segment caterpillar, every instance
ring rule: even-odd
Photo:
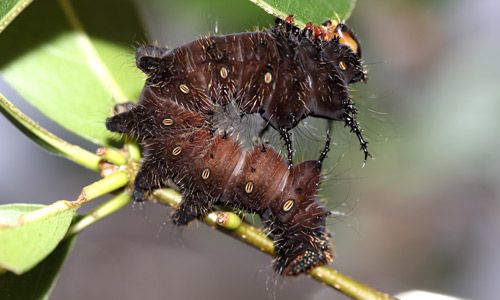
[[[110,131],[135,135],[143,145],[144,161],[135,179],[133,195],[135,201],[144,201],[148,191],[165,186],[171,181],[179,188],[183,195],[183,200],[172,216],[175,225],[185,225],[195,219],[208,213],[214,205],[221,203],[259,214],[273,236],[276,252],[274,267],[277,273],[288,276],[301,274],[316,266],[328,263],[333,260],[333,252],[330,246],[328,233],[325,227],[325,221],[329,213],[319,199],[318,192],[322,164],[329,150],[330,140],[328,136],[325,146],[317,160],[310,160],[291,166],[271,147],[252,146],[244,149],[231,133],[224,135],[215,133],[208,117],[201,112],[189,109],[177,102],[158,94],[158,90],[146,84],[137,105],[127,105],[126,110],[107,119],[106,126]]]
[[[350,97],[347,85],[368,79],[361,61],[361,49],[358,38],[347,25],[330,21],[320,26],[312,26],[309,22],[303,30],[293,25],[293,17],[289,16],[286,20],[277,19],[275,26],[264,32],[248,32],[219,36],[207,36],[171,50],[150,45],[141,47],[137,50],[136,64],[147,76],[147,85],[163,98],[167,98],[189,109],[200,112],[204,115],[211,115],[216,107],[223,106],[233,101],[238,105],[242,117],[246,114],[260,114],[266,124],[260,135],[264,133],[270,126],[279,132],[286,145],[289,163],[293,164],[293,149],[290,130],[306,117],[311,116],[343,121],[356,135],[363,151],[365,163],[370,154],[367,149],[367,143],[356,120],[357,110]]]

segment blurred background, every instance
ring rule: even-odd
[[[328,160],[327,177],[322,186],[322,197],[335,212],[329,223],[337,253],[334,268],[376,288],[393,294],[410,289],[425,289],[470,299],[498,299],[500,270],[500,160],[498,155],[500,119],[497,115],[500,110],[500,40],[499,0],[415,1],[386,1],[359,1],[348,23],[360,37],[370,79],[368,84],[353,86],[354,99],[360,110],[360,120],[374,158],[362,169],[362,156],[356,139],[339,122],[334,132],[335,146]],[[270,257],[201,224],[194,224],[183,230],[168,224],[171,209],[152,204],[141,207],[130,206],[96,224],[81,234],[74,250],[63,269],[52,299],[274,299],[346,299],[342,295],[304,276],[284,280],[273,275]],[[23,202],[49,203],[59,199],[75,199],[82,186],[98,179],[97,175],[63,159],[47,154],[19,132],[4,118],[0,116],[0,134],[4,139],[0,161],[0,203]],[[174,47],[209,33],[227,33],[252,30],[273,24],[273,19],[249,2],[242,0],[192,0],[176,1],[149,0],[136,2],[152,42]],[[29,115],[63,138],[92,150],[96,147],[63,130],[28,105],[0,79],[1,92]],[[322,135],[323,121],[310,121],[297,131],[299,152],[298,159],[316,156],[322,140],[306,148],[311,131]]]

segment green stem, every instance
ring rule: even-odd
[[[125,190],[119,194],[106,202],[104,202],[88,213],[71,226],[66,234],[66,238],[74,235],[80,233],[84,229],[90,225],[98,221],[104,217],[109,215],[117,211],[125,206],[130,203],[131,199],[130,195]]]
[[[98,171],[100,158],[96,155],[78,146],[71,144],[56,136],[39,125],[23,113],[14,105],[1,94],[0,95],[0,112],[4,114],[10,121],[37,144],[51,152],[65,157],[91,170]]]
[[[127,158],[120,152],[114,149],[106,147],[101,147],[96,151],[97,155],[101,157],[101,158],[118,166],[122,166],[127,164]]]
[[[141,153],[139,148],[137,144],[129,141],[125,145],[128,152],[129,158],[130,160],[134,162],[138,162],[139,161],[141,157]]]
[[[397,299],[387,294],[383,293],[361,283],[356,281],[349,277],[331,268],[325,266],[321,266],[314,269],[308,274],[316,280],[324,283],[338,290],[347,296],[353,299],[366,300],[393,300]]]
[[[216,211],[209,214],[204,218],[204,222],[209,225],[254,247],[265,253],[274,256],[274,245],[272,240],[263,232],[257,228],[245,222],[236,214],[231,212]],[[361,300],[395,300],[390,295],[380,292],[352,279],[345,275],[327,266],[317,267],[310,271],[309,275],[316,280],[332,287],[352,299]],[[153,195],[162,203],[177,207],[181,201],[181,195],[172,189],[162,189],[154,191]]]
[[[76,202],[80,205],[84,204],[90,201],[103,195],[116,190],[123,187],[128,184],[129,180],[129,175],[127,171],[118,171],[106,177],[83,188]]]
[[[161,203],[170,205],[171,206],[175,208],[177,208],[181,202],[182,200],[182,196],[176,191],[172,189],[158,189],[160,190],[156,190],[153,192],[153,196],[157,198]]]

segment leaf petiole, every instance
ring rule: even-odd
[[[125,206],[130,203],[131,199],[130,195],[125,191],[124,191],[119,194],[111,199],[101,204],[70,226],[66,234],[65,238],[70,237],[79,233],[84,229],[103,218],[117,211]]]
[[[118,171],[102,179],[84,187],[81,192],[76,201],[79,206],[108,193],[116,190],[128,184],[129,180],[129,175],[127,171]]]

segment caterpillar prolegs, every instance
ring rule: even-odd
[[[236,102],[242,114],[260,114],[267,124],[279,132],[287,147],[289,164],[292,164],[293,149],[289,131],[305,118],[311,116],[343,121],[356,135],[364,152],[364,161],[370,155],[367,149],[367,144],[356,120],[357,111],[351,99],[347,85],[366,80],[366,72],[361,62],[361,50],[358,39],[351,29],[344,24],[328,22],[321,26],[313,26],[309,24],[302,30],[293,25],[293,18],[289,17],[285,21],[277,19],[275,26],[264,32],[248,32],[219,36],[207,36],[171,50],[153,46],[145,46],[138,49],[136,59],[137,66],[148,75],[147,84],[157,94],[205,115],[213,114],[214,108]]]
[[[329,150],[329,138],[317,160],[306,161],[291,167],[272,147],[264,147],[254,146],[245,150],[229,133],[226,137],[214,133],[203,114],[190,110],[171,100],[158,95],[147,85],[142,94],[140,103],[129,110],[109,118],[106,123],[108,129],[115,132],[132,134],[138,137],[144,148],[144,161],[136,177],[134,185],[134,197],[136,201],[142,201],[148,191],[165,186],[171,179],[183,193],[183,202],[173,215],[173,222],[178,225],[184,225],[193,220],[208,213],[214,205],[221,203],[259,214],[274,238],[276,251],[275,270],[282,275],[297,275],[315,267],[332,261],[333,255],[325,225],[326,218],[329,213],[319,199],[318,190],[322,163]]]

